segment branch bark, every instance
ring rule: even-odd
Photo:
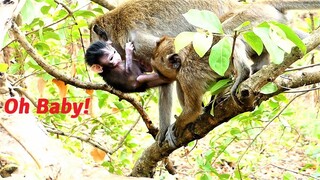
[[[293,63],[302,57],[302,54],[297,47],[293,49],[291,54],[286,54],[284,61],[280,64],[271,64],[263,68],[241,84],[239,88],[240,92],[238,95],[241,100],[246,103],[244,107],[240,107],[236,105],[232,98],[228,97],[214,105],[214,111],[215,113],[213,117],[209,113],[205,113],[198,117],[196,121],[188,126],[189,127],[183,134],[182,138],[178,138],[178,144],[186,144],[192,141],[203,137],[213,129],[223,123],[228,121],[237,115],[247,111],[251,111],[263,100],[270,98],[272,96],[263,95],[259,93],[260,88],[264,86],[267,83],[276,79],[280,75]],[[167,143],[166,143],[160,148],[156,142],[144,151],[144,152],[133,168],[131,175],[134,176],[153,177],[155,168],[157,164],[162,158],[167,157],[170,153],[179,148],[180,147],[173,148],[169,147]],[[299,76],[299,71],[296,75],[292,75],[291,83],[286,82],[279,80],[275,81],[283,87],[297,87],[320,82],[320,75],[319,71],[314,71],[312,72],[304,72],[304,79],[298,78],[293,78]],[[320,28],[307,38],[304,41],[307,47],[307,52],[308,52],[317,47],[320,43]],[[282,92],[287,89],[280,88],[274,95]]]
[[[96,3],[109,10],[109,11],[115,9],[115,6],[111,4],[106,0],[91,0],[91,1]]]

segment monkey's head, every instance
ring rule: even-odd
[[[90,45],[85,54],[85,59],[86,63],[90,66],[92,70],[98,73],[102,73],[104,67],[109,68],[114,68],[118,66],[122,61],[121,57],[117,51],[112,47],[110,42],[98,41],[97,41]]]
[[[181,66],[182,60],[179,54],[175,53],[174,44],[174,38],[164,36],[157,43],[157,45],[153,54],[153,58],[151,60],[151,64],[156,71],[163,76],[170,79],[171,80],[176,80],[176,77],[179,70]]]

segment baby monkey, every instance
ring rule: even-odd
[[[93,71],[98,73],[103,78],[105,82],[113,87],[118,90],[125,92],[142,92],[149,88],[158,86],[172,82],[160,77],[157,73],[145,74],[143,73],[147,72],[151,72],[152,68],[145,65],[140,62],[133,59],[133,52],[134,48],[131,42],[126,43],[125,52],[126,50],[126,61],[124,62],[121,58],[120,54],[113,48],[110,41],[96,41],[88,48],[85,55],[85,59],[86,63],[90,66]]]

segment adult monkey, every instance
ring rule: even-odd
[[[132,41],[135,48],[135,58],[140,60],[147,64],[150,64],[150,60],[158,39],[164,35],[175,36],[181,32],[186,31],[193,31],[196,29],[186,21],[181,15],[190,9],[194,8],[203,10],[204,9],[212,11],[219,16],[221,16],[229,11],[238,9],[243,4],[233,0],[132,0],[127,2],[99,17],[92,23],[90,29],[96,33],[101,40],[111,40],[114,46],[124,59],[125,53],[124,51],[125,45],[128,41]],[[166,131],[170,123],[172,101],[171,92],[172,90],[171,85],[165,85],[160,88],[159,108],[160,128],[158,139],[161,143],[164,140]],[[264,4],[272,4],[278,11],[277,15],[281,15],[282,11],[288,9],[296,9],[307,8],[318,0],[309,1],[303,0],[294,0],[291,2],[287,1],[283,2],[278,0],[276,1],[272,1],[264,2]],[[267,10],[262,10],[261,14],[267,13],[270,14]],[[178,97],[181,93],[181,90],[178,86]]]
[[[111,40],[113,46],[121,55],[124,60],[125,56],[125,45],[128,41],[132,41],[135,47],[134,58],[144,62],[141,63],[149,64],[157,41],[164,35],[175,36],[181,32],[186,31],[193,31],[196,29],[183,18],[182,14],[193,8],[210,10],[215,12],[217,15],[221,15],[236,6],[241,5],[234,0],[152,0],[131,0],[123,4],[101,16],[95,19],[90,28],[95,34],[92,33],[92,37],[97,34],[99,39],[104,40]],[[161,142],[164,140],[166,131],[170,124],[172,101],[172,84],[160,86],[159,109],[159,122],[160,130],[158,136],[158,141]],[[178,94],[182,91],[179,89]],[[92,38],[91,40],[97,40]]]
[[[201,105],[203,94],[207,91],[211,84],[222,78],[230,77],[236,71],[236,78],[231,90],[231,95],[238,104],[236,94],[236,90],[239,84],[249,77],[253,73],[259,70],[264,64],[268,64],[269,54],[264,50],[260,56],[256,55],[255,51],[245,44],[241,36],[236,40],[233,52],[233,60],[223,77],[219,75],[212,70],[209,65],[209,51],[205,56],[200,58],[193,48],[191,44],[182,49],[177,54],[175,51],[174,42],[174,38],[165,36],[158,42],[154,52],[154,56],[151,62],[154,70],[162,76],[167,78],[172,81],[176,80],[182,91],[182,95],[180,103],[183,109],[181,114],[176,119],[176,123],[171,126],[168,130],[166,138],[169,142],[170,146],[177,146],[177,137],[181,137],[188,124],[194,122],[201,113],[202,110]],[[253,4],[240,8],[230,13],[227,13],[221,18],[223,31],[232,34],[234,29],[246,21],[250,21],[252,25],[256,25],[268,20],[271,21],[285,22],[286,20],[283,14],[276,8],[267,4]],[[307,8],[320,8],[320,1],[307,1],[312,4]],[[217,43],[222,37],[216,35],[213,39],[213,44]],[[300,38],[305,38],[308,34],[297,31]]]

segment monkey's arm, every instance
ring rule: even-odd
[[[153,74],[144,74],[140,75],[137,77],[137,81],[142,84],[143,83],[147,84],[147,88],[157,87],[158,86],[172,82],[172,81],[169,80],[161,77],[156,73],[151,73]]]
[[[233,58],[233,62],[236,73],[237,74],[236,77],[235,81],[231,89],[231,95],[235,102],[240,106],[244,105],[243,104],[238,98],[236,95],[238,86],[251,75],[251,70],[250,68],[252,64],[252,60],[248,57],[246,50],[246,47],[243,41],[239,39],[236,40],[236,41]]]
[[[166,133],[165,141],[169,141],[168,142],[171,147],[176,147],[177,145],[177,138],[180,138],[187,127],[188,124],[191,123],[196,120],[196,118],[201,114],[202,108],[202,104],[201,106],[202,101],[203,89],[197,87],[203,87],[206,85],[201,84],[201,81],[195,81],[191,80],[191,81],[182,80],[178,77],[180,79],[180,83],[176,83],[181,85],[176,88],[180,88],[183,94],[181,96],[183,97],[182,102],[183,110],[181,114],[177,117],[176,118],[176,122],[169,127]]]
[[[125,48],[126,56],[126,60],[125,64],[126,66],[125,68],[127,73],[129,73],[130,72],[132,68],[133,52],[134,48],[132,42],[128,42],[128,44],[127,42]]]

